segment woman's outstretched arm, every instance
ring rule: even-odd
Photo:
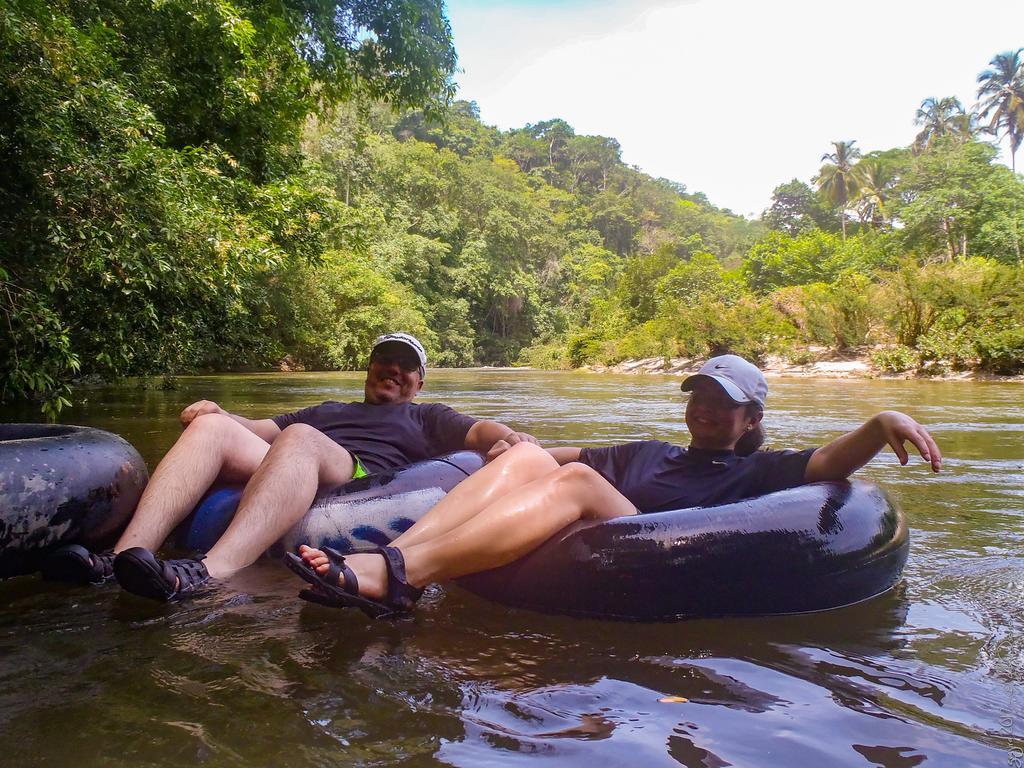
[[[909,456],[903,443],[910,441],[935,472],[940,471],[942,458],[940,450],[926,428],[907,415],[896,411],[883,411],[870,419],[859,428],[836,439],[815,451],[808,464],[805,473],[806,482],[844,479],[869,461],[888,444],[904,466],[908,462]]]

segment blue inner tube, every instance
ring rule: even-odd
[[[0,424],[0,579],[33,572],[47,552],[64,544],[81,543],[93,550],[110,546],[130,519],[148,479],[146,466],[138,452],[122,438],[106,431],[81,426],[30,424]]]
[[[909,534],[902,514],[876,485],[857,481],[807,485],[728,505],[665,512],[570,525],[533,552],[507,566],[458,579],[462,586],[487,598],[512,606],[552,613],[629,620],[667,620],[728,615],[756,615],[810,612],[854,604],[885,592],[897,583],[909,552]],[[461,480],[483,464],[478,454],[463,452],[370,476],[319,494],[309,512],[270,552],[293,551],[301,543],[344,550],[367,548],[387,543],[412,525]],[[208,550],[228,525],[242,490],[233,488],[212,491],[175,535],[177,544],[191,549]]]
[[[318,547],[328,546],[341,550],[366,549],[386,544],[410,527],[460,481],[483,465],[483,458],[473,451],[461,451],[434,459],[366,476],[337,487],[319,492],[307,513],[269,552],[277,557],[285,551],[294,551],[303,543]],[[241,486],[221,486],[207,493],[193,512],[172,535],[172,544],[185,549],[206,552],[219,539],[232,519],[242,493]]]

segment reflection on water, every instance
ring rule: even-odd
[[[903,583],[895,593],[851,608],[804,616],[650,624],[628,624],[545,616],[493,605],[453,587],[431,589],[416,618],[389,623],[300,603],[294,596],[300,585],[280,566],[266,560],[192,603],[168,606],[147,603],[112,588],[78,588],[21,578],[0,584],[0,744],[5,764],[278,765],[512,765],[547,756],[567,765],[1006,765],[1010,748],[1024,745],[1024,623],[1022,608],[1023,421],[1019,384],[773,380],[767,423],[774,446],[816,446],[884,408],[899,406],[931,425],[947,457],[944,473],[933,477],[920,462],[903,468],[890,456],[881,456],[864,471],[901,502],[911,526],[912,548]],[[592,445],[654,436],[685,443],[678,379],[490,371],[430,372],[429,394],[471,414],[511,421],[552,443]],[[92,390],[66,421],[99,426],[122,434],[140,448],[151,467],[178,435],[173,419],[186,403],[206,397],[245,415],[269,415],[320,401],[360,397],[360,374],[186,377],[177,392],[125,387]],[[4,420],[31,420],[34,415],[7,410]]]

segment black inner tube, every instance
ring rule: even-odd
[[[58,437],[74,433],[80,429],[79,427],[64,425],[36,424],[0,424],[0,442],[4,442],[40,438]]]

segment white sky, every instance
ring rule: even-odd
[[[854,140],[863,152],[910,144],[916,133],[913,117],[923,98],[956,95],[967,108],[976,102],[976,78],[996,53],[1024,46],[1024,0],[863,0],[851,3],[832,0],[639,0],[635,2],[587,0],[448,0],[447,9],[459,57],[458,98],[477,101],[484,122],[506,129],[561,116],[580,134],[598,134],[618,139],[624,160],[650,174],[684,183],[690,192],[703,191],[714,204],[753,217],[767,207],[774,187],[795,177],[810,182],[832,140]]]

